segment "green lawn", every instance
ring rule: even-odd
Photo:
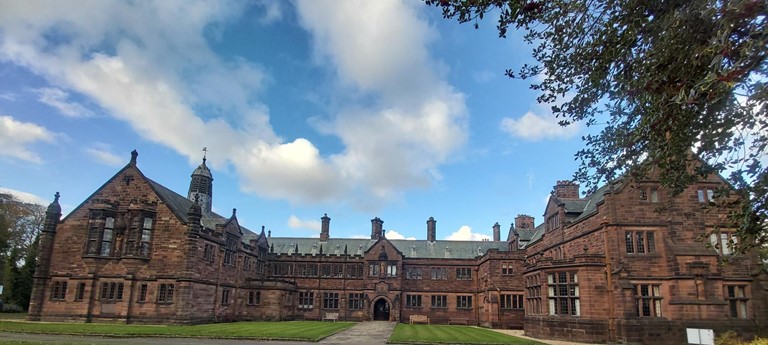
[[[0,313],[0,320],[25,320],[27,316],[27,313]]]
[[[543,343],[511,336],[481,328],[465,326],[433,325],[420,325],[398,324],[389,340],[390,343],[423,344],[507,344],[532,345],[544,345]]]
[[[0,332],[42,333],[49,334],[96,335],[126,337],[183,337],[216,338],[252,339],[269,340],[290,340],[317,341],[354,325],[352,322],[328,322],[306,321],[276,322],[242,322],[211,324],[188,326],[141,325],[77,323],[52,323],[0,321]]]

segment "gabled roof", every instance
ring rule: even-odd
[[[483,255],[490,249],[497,249],[501,251],[508,251],[508,245],[506,241],[436,241],[432,242],[425,240],[394,240],[386,239],[407,258],[447,258],[468,259]],[[378,242],[377,240],[367,239],[341,238],[331,238],[322,243],[318,238],[270,237],[269,240],[274,249],[274,253],[281,254],[292,254],[296,252],[301,255],[314,255],[319,254],[321,245],[323,254],[343,254],[346,246],[348,255],[362,255]]]
[[[546,228],[545,223],[542,223],[536,227],[533,231],[533,233],[530,238],[529,242],[524,245],[523,248],[524,248],[533,243],[539,240],[543,237]]]

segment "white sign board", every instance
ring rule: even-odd
[[[714,345],[714,333],[712,329],[704,329],[688,328],[686,329],[688,344],[710,345]]]

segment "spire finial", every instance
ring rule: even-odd
[[[136,165],[137,163],[137,158],[138,154],[137,150],[134,149],[131,153],[131,158],[130,162],[132,165]]]
[[[207,151],[208,151],[207,147],[203,147],[202,151],[204,152],[203,163],[204,165],[207,159]]]
[[[54,203],[58,203],[60,197],[60,193],[57,191],[54,195]]]
[[[232,215],[233,217],[236,216],[237,209],[235,208],[233,208],[232,211]]]

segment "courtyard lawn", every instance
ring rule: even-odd
[[[466,326],[436,325],[420,325],[398,324],[395,329],[389,340],[390,343],[416,344],[508,344],[531,345],[544,345],[543,343],[511,336],[481,328]]]
[[[348,322],[287,321],[283,322],[240,322],[211,324],[188,326],[166,325],[142,325],[75,323],[44,323],[34,322],[0,321],[0,332],[41,333],[48,334],[93,335],[121,337],[178,337],[269,340],[284,340],[317,341],[350,327],[356,323]]]

